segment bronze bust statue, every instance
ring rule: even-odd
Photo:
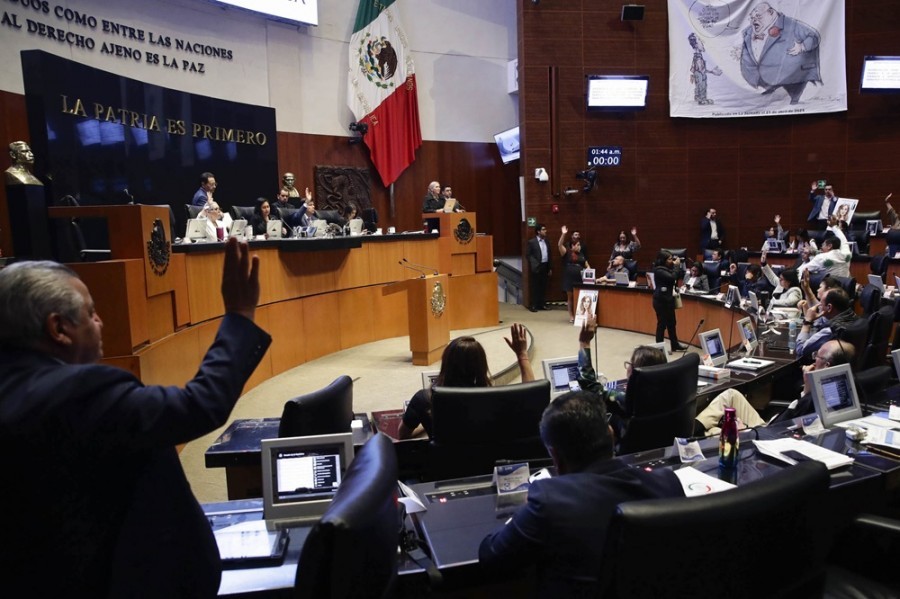
[[[293,173],[285,172],[282,178],[283,185],[281,190],[288,192],[289,197],[293,198],[300,197],[300,192],[294,187],[295,181],[295,177]]]
[[[5,172],[7,185],[44,185],[28,170],[34,161],[34,155],[31,149],[27,143],[23,141],[14,141],[9,146],[9,153],[13,163]]]

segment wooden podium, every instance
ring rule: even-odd
[[[439,360],[445,347],[449,342],[450,319],[448,312],[448,275],[440,274],[402,281],[386,286],[383,291],[384,295],[405,291],[407,292],[407,309],[410,345],[413,365],[429,365]]]

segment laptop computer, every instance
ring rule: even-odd
[[[573,380],[577,383],[579,371],[577,356],[571,356],[562,358],[546,359],[542,360],[542,366],[545,378],[550,381],[551,391],[551,399],[571,390]]]
[[[729,285],[726,294],[724,302],[726,308],[730,308],[734,305],[740,306],[740,294],[737,286]]]
[[[737,321],[737,328],[742,340],[742,345],[747,349],[749,354],[752,354],[756,349],[758,345],[758,341],[755,329],[751,317],[746,317]]]
[[[701,344],[701,348],[704,354],[708,354],[714,367],[722,367],[728,360],[727,352],[719,329],[713,329],[700,333],[699,338]]]
[[[626,272],[615,272],[614,275],[615,280],[615,284],[621,286],[628,286],[630,283],[629,274],[626,270]]]
[[[446,199],[443,208],[443,212],[448,213],[453,212],[456,208],[458,203],[456,199],[452,198],[448,198],[450,199]]]
[[[759,313],[759,303],[757,295],[754,291],[748,291],[748,311],[754,315]]]
[[[652,347],[658,349],[664,353],[662,354],[666,357],[666,361],[670,360],[669,359],[669,355],[666,346],[665,342],[657,342],[659,343],[654,343],[642,344],[643,346],[648,347]]]
[[[313,220],[309,228],[312,232],[308,233],[308,237],[324,237],[326,234],[328,222],[321,219],[316,219],[318,220]]]
[[[291,523],[317,519],[323,515],[333,498],[354,455],[351,432],[337,434],[269,439],[261,440],[261,451],[263,498],[263,515],[270,529]]]
[[[862,411],[851,369],[848,363],[819,370],[808,373],[815,410],[823,426],[827,428],[842,422],[862,417]]]
[[[351,236],[356,236],[361,235],[364,224],[363,220],[359,218],[355,218],[350,220],[348,224],[349,226],[349,231]]]

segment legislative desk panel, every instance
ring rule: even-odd
[[[222,573],[218,597],[294,597],[293,589],[302,548],[315,522],[310,521],[297,524],[288,528],[289,541],[284,559],[279,565],[225,569]],[[202,506],[213,530],[216,531],[245,522],[260,521],[263,517],[262,499],[207,503]],[[424,575],[423,569],[404,555],[398,563],[399,584],[402,589],[409,579],[416,575]],[[411,527],[411,523],[407,519],[406,526]]]
[[[412,487],[429,509],[414,515],[418,530],[430,547],[435,564],[442,570],[466,570],[477,564],[479,544],[485,536],[503,525],[516,510],[517,506],[499,507],[489,476],[417,484]],[[885,470],[864,465],[861,461],[831,472],[831,487],[826,500],[835,525],[842,527],[860,512],[877,513],[885,505]],[[739,485],[754,481],[786,468],[787,464],[760,455],[752,443],[753,435],[751,431],[741,433],[740,461],[736,477],[730,480]],[[620,456],[630,466],[647,470],[682,467],[673,447]],[[807,441],[841,452],[858,452],[860,447],[845,444],[844,430],[838,428],[819,437],[805,437]],[[718,478],[718,438],[700,442],[705,460],[692,464],[695,468]],[[767,433],[775,437],[787,434],[786,425],[771,428]],[[900,469],[900,462],[889,461],[889,473]]]

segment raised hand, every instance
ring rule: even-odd
[[[240,314],[253,321],[260,295],[259,274],[259,256],[251,256],[248,244],[244,242],[239,242],[233,237],[226,242],[221,290],[225,311]]]

